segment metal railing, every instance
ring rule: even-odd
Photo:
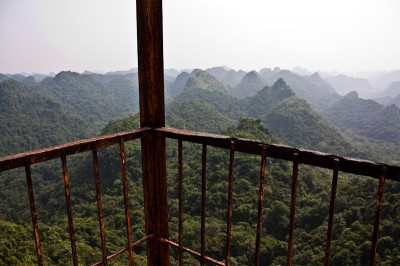
[[[31,165],[50,160],[60,158],[62,163],[65,196],[73,264],[78,266],[78,260],[69,186],[67,156],[92,150],[98,215],[101,241],[102,259],[93,265],[107,265],[110,260],[128,251],[129,264],[133,265],[134,261],[133,248],[144,242],[156,241],[157,245],[168,245],[178,249],[179,265],[183,265],[183,253],[186,252],[198,258],[202,266],[207,262],[217,265],[230,265],[231,249],[232,214],[233,210],[234,166],[235,153],[240,152],[260,156],[260,162],[257,217],[257,223],[254,264],[259,266],[260,256],[260,241],[262,237],[264,190],[264,181],[266,173],[266,158],[279,159],[292,162],[292,174],[289,235],[287,257],[287,265],[292,265],[293,252],[298,171],[299,164],[314,166],[332,170],[332,181],[324,264],[328,266],[330,259],[333,222],[336,198],[337,181],[339,172],[372,177],[379,180],[375,208],[375,218],[371,241],[370,260],[370,266],[375,263],[381,208],[383,199],[385,179],[400,181],[400,167],[366,161],[280,145],[271,144],[219,135],[167,128],[146,128],[99,137],[6,157],[0,158],[0,172],[21,167],[25,167],[26,176],[38,265],[43,265],[43,261],[35,201],[32,183]],[[148,234],[133,242],[131,229],[128,184],[124,143],[131,140],[143,138],[147,134],[157,134],[165,138],[178,140],[178,210],[179,216],[178,223],[178,243],[166,238],[155,239],[154,234]],[[226,252],[224,262],[205,256],[206,245],[205,229],[206,223],[206,189],[207,177],[206,173],[207,151],[208,146],[229,150],[228,203],[226,213]],[[97,157],[97,149],[109,146],[119,144],[120,166],[123,189],[127,242],[127,246],[111,255],[107,255],[101,193],[100,188],[99,165]],[[201,245],[199,252],[183,246],[183,171],[182,142],[198,143],[202,145],[201,204],[201,226],[200,237]]]

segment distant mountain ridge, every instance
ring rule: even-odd
[[[361,95],[368,95],[373,89],[369,81],[366,79],[350,77],[349,77],[343,74],[332,77],[325,77],[325,79],[329,84],[333,86],[340,95],[344,95],[352,91],[356,91]]]
[[[300,147],[311,149],[317,149],[323,151],[342,154],[346,154],[350,149],[351,145],[340,134],[337,130],[333,128],[330,124],[311,108],[311,107],[305,100],[299,99],[282,78],[276,81],[272,87],[267,86],[250,100],[246,109],[248,112],[248,116],[260,119],[273,134],[283,140],[290,145]]]
[[[214,68],[209,68],[205,70],[207,72],[213,76],[218,80],[232,87],[235,87],[242,79],[246,74],[246,72],[241,70],[236,71],[232,69],[230,69],[226,67],[212,67]]]
[[[47,77],[39,83],[27,84],[9,77],[0,82],[0,98],[1,144],[1,154],[20,152],[54,145],[97,135],[100,131],[109,121],[135,113],[139,110],[137,80],[133,74],[123,75],[110,75],[106,77],[95,74],[81,74],[66,71],[58,73],[55,77]]]
[[[89,136],[90,129],[81,118],[74,113],[64,109],[58,100],[52,97],[37,92],[38,87],[32,87],[11,79],[4,81],[0,82],[0,130],[1,134],[0,151],[0,157],[2,156],[55,145],[85,138]]]
[[[241,114],[239,99],[232,95],[232,89],[225,84],[217,80],[216,78],[204,71],[199,70],[191,72],[193,76],[189,76],[181,94],[180,94],[167,106],[166,113],[166,120],[170,126],[186,129],[200,131],[204,131],[212,133],[220,133],[224,129],[235,124],[236,120]]]
[[[241,118],[252,117],[261,121],[275,135],[289,144],[295,146],[343,154],[353,149],[346,137],[341,135],[337,128],[345,131],[353,126],[357,127],[357,122],[345,127],[330,117],[327,121],[321,114],[328,118],[329,113],[338,102],[360,100],[357,93],[342,97],[335,93],[335,89],[317,73],[311,75],[301,76],[290,71],[278,69],[261,69],[259,73],[255,71],[245,72],[222,67],[217,67],[205,70],[195,69],[190,73],[181,71],[174,80],[169,75],[164,82],[167,119],[171,126],[215,133],[220,133],[228,127],[236,124]],[[52,77],[46,77],[42,82],[35,82],[29,76],[29,85],[21,83],[28,77],[21,75],[14,76],[21,81],[14,81],[27,87],[26,93],[50,99],[59,105],[65,115],[72,115],[81,121],[83,129],[96,135],[107,122],[135,113],[139,110],[138,87],[138,73],[133,71],[101,74],[87,72],[83,74],[67,71],[63,71]],[[383,111],[372,104],[370,113],[366,111],[373,118],[373,112],[380,112],[381,124],[395,121],[397,109],[392,107]],[[233,87],[223,80],[230,76],[238,77],[242,76],[240,81]],[[394,124],[386,133],[395,140],[398,128]],[[378,134],[367,133],[365,137],[386,141],[391,141]],[[347,110],[347,116],[351,117],[358,111],[339,107],[340,109]],[[0,75],[4,80],[10,80],[10,75]],[[357,156],[357,151],[351,155]],[[351,102],[357,106],[360,104]]]
[[[266,83],[256,71],[251,71],[246,74],[239,83],[235,86],[233,91],[235,96],[239,98],[251,97],[253,96],[263,88],[266,84]]]
[[[400,144],[400,109],[394,105],[386,106],[380,104],[372,100],[366,100],[356,97],[347,95],[326,110],[323,114],[331,122],[344,130],[350,130],[362,136],[385,141],[392,143]]]
[[[394,98],[400,95],[400,81],[395,81],[383,91],[380,94],[381,97],[389,97]]]
[[[340,97],[329,84],[326,84],[319,76],[315,76],[312,78],[305,78],[294,73],[288,70],[282,70],[278,72],[271,75],[271,74],[267,72],[262,75],[269,86],[271,86],[281,77],[296,94],[300,98],[305,100],[314,108],[318,111],[323,111],[326,107],[331,105],[339,99]]]
[[[240,119],[246,117],[252,117],[256,119],[260,119],[273,134],[293,146],[316,149],[344,154],[351,145],[331,126],[303,100],[299,99],[282,78],[278,79],[271,88],[266,86],[253,96],[242,99],[235,97],[232,89],[204,71],[197,71],[195,75],[189,77],[182,93],[173,100],[166,110],[167,121],[170,126],[186,129],[216,133],[220,133],[225,127],[234,125]],[[248,75],[254,78],[255,72]]]

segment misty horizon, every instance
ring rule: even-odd
[[[166,68],[185,69],[199,68],[204,69],[214,66],[226,65],[234,69],[250,70],[276,66],[291,70],[299,66],[313,72],[334,72],[343,73],[358,72],[391,71],[400,69],[400,39],[396,36],[400,29],[400,18],[398,14],[400,2],[392,0],[369,2],[358,0],[349,2],[343,0],[322,2],[314,0],[300,3],[290,0],[275,2],[256,0],[244,2],[223,0],[219,1],[202,0],[198,1],[170,0],[163,3],[164,51],[164,64]],[[124,0],[117,4],[104,1],[31,1],[7,1],[0,1],[0,73],[56,73],[66,69],[82,73],[86,70],[93,72],[106,72],[131,69],[137,65],[136,24],[136,9],[134,1]]]

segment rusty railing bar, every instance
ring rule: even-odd
[[[107,261],[109,261],[126,252],[129,251],[129,247],[126,247],[108,256],[107,257]],[[102,260],[99,262],[94,263],[96,264],[92,264],[92,266],[103,265],[104,265]]]
[[[376,253],[378,239],[378,235],[380,222],[381,209],[383,201],[385,178],[387,171],[386,167],[382,167],[376,199],[376,206],[374,226],[372,236],[371,246],[370,257],[370,261],[369,265],[371,266],[375,265]]]
[[[293,157],[293,171],[292,180],[291,197],[290,218],[289,236],[288,245],[287,265],[289,266],[292,265],[293,250],[294,244],[294,234],[295,224],[296,202],[296,196],[297,184],[298,174],[299,154],[294,152]]]
[[[263,212],[264,190],[264,182],[266,170],[265,171],[266,165],[266,146],[265,146],[263,147],[262,148],[261,157],[260,168],[259,185],[258,202],[258,206],[257,227],[256,239],[255,252],[255,265],[259,265],[260,255],[260,243],[262,231],[263,216]]]
[[[127,239],[128,243],[128,249],[129,265],[133,266],[134,262],[133,252],[132,247],[132,236],[131,229],[130,210],[129,205],[128,180],[127,176],[126,163],[125,153],[124,142],[123,138],[121,136],[119,145],[120,147],[120,161],[121,173],[123,189],[124,201],[125,216],[126,224]]]
[[[331,195],[328,222],[327,236],[326,245],[324,263],[325,266],[328,266],[330,261],[331,248],[331,244],[333,228],[334,210],[335,212],[336,194],[338,176],[339,160],[339,159],[335,159],[334,162],[333,171],[333,175],[331,189]]]
[[[235,144],[233,140],[230,143],[230,158],[229,165],[228,196],[227,218],[226,243],[226,254],[225,258],[226,264],[228,266],[230,266],[231,246],[231,232],[232,222],[233,190],[234,166]]]
[[[191,131],[167,128],[164,127],[152,129],[147,127],[136,130],[109,135],[102,136],[95,138],[69,143],[52,147],[0,158],[0,172],[24,166],[27,159],[33,164],[58,158],[60,158],[63,149],[66,156],[91,150],[94,142],[100,147],[106,147],[118,143],[120,136],[123,136],[125,141],[141,138],[144,132],[153,131],[153,130],[164,133],[168,138],[177,139],[228,149],[229,149],[229,142],[231,138],[227,136],[195,132]],[[338,170],[347,173],[351,173],[357,175],[373,177],[379,179],[381,166],[387,168],[386,179],[400,181],[400,167],[396,166],[357,159],[302,149],[293,148],[288,146],[275,144],[268,144],[267,152],[269,157],[291,161],[293,153],[298,153],[301,159],[299,163],[333,170],[332,169],[333,161],[338,157],[341,163]],[[260,144],[265,144],[265,143],[239,138],[235,140],[235,150],[241,152],[259,155],[261,154]]]
[[[163,242],[167,243],[170,245],[179,249],[181,249],[186,252],[193,255],[204,259],[205,261],[210,262],[216,265],[223,266],[225,265],[225,263],[218,261],[210,257],[206,256],[204,256],[200,253],[188,248],[183,246],[181,247],[180,248],[179,244],[167,239],[160,239],[162,243]]]
[[[205,247],[205,226],[206,206],[206,170],[207,150],[207,146],[203,144],[202,149],[202,186],[201,207],[201,252],[200,265],[204,265]]]
[[[61,158],[62,154],[66,156],[92,150],[93,143],[96,143],[97,147],[107,147],[119,143],[119,139],[123,136],[124,141],[134,140],[142,137],[144,133],[152,129],[145,127],[143,128],[115,134],[101,136],[84,140],[64,144],[47,148],[21,153],[0,158],[0,172],[25,166],[25,163],[28,159],[31,165],[42,162],[54,159]]]
[[[66,203],[67,214],[68,218],[68,222],[70,238],[71,248],[73,259],[73,265],[76,266],[78,265],[77,251],[76,248],[76,237],[74,227],[72,209],[70,193],[69,182],[69,177],[67,163],[66,156],[62,155],[61,159],[62,163],[63,172],[64,188]]]
[[[93,146],[93,156],[94,172],[95,182],[96,194],[96,198],[98,210],[99,224],[101,240],[102,250],[103,260],[102,262],[104,266],[108,265],[107,258],[106,244],[104,228],[104,218],[103,214],[102,203],[100,185],[100,177],[99,172],[98,161],[97,148],[95,144]]]
[[[35,204],[33,186],[32,181],[31,166],[29,160],[25,165],[26,178],[27,182],[29,199],[33,229],[37,256],[39,266],[43,265],[43,259],[40,241],[39,232],[39,231],[36,208]]]
[[[147,235],[136,241],[132,244],[132,248],[134,248],[138,246],[147,240],[153,238],[153,237],[152,233],[151,235]]]
[[[129,250],[129,247],[126,247],[108,256],[107,259],[108,261],[115,258],[116,257],[120,255]],[[132,248],[134,248],[138,246],[147,240],[153,237],[153,235],[148,235],[143,237],[139,240],[135,242],[132,244]],[[103,261],[100,261],[93,264],[91,265],[94,266],[103,265]]]
[[[183,240],[183,153],[182,148],[183,150],[182,140],[178,140],[178,188],[179,210],[179,230],[179,235],[178,239],[179,247],[179,266],[183,265],[183,252],[182,248]]]
[[[334,159],[339,158],[340,164],[338,171],[368,177],[373,177],[379,179],[381,167],[387,167],[387,173],[386,178],[400,182],[400,167],[380,163],[376,163],[371,161],[352,158],[303,149],[290,147],[284,145],[264,143],[256,141],[239,138],[235,140],[235,150],[241,152],[258,155],[261,155],[261,146],[267,144],[267,153],[269,158],[274,158],[288,161],[292,161],[294,152],[299,154],[299,164],[304,164],[333,170]],[[210,134],[192,131],[175,129],[162,127],[153,129],[159,132],[163,132],[167,138],[177,139],[227,149],[229,148],[231,137],[222,135]]]

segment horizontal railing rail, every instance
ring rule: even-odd
[[[143,128],[109,135],[104,135],[94,138],[78,141],[32,151],[21,153],[0,158],[0,172],[17,168],[23,167],[27,164],[34,164],[59,158],[63,155],[67,156],[92,150],[94,146],[101,148],[110,146],[119,143],[121,138],[122,138],[124,142],[142,137],[145,133],[150,131],[150,128]]]
[[[128,251],[130,265],[134,264],[133,248],[143,242],[148,240],[154,236],[145,236],[133,243],[131,230],[127,178],[124,144],[128,140],[140,139],[147,134],[157,133],[166,138],[178,140],[178,173],[179,231],[178,243],[164,238],[156,240],[160,245],[164,243],[179,250],[179,264],[183,266],[183,251],[199,258],[201,266],[208,262],[217,265],[230,265],[231,250],[232,202],[234,183],[234,160],[236,151],[260,156],[260,168],[257,217],[257,225],[254,263],[258,266],[260,258],[260,240],[262,236],[264,189],[264,180],[266,173],[266,158],[280,159],[292,162],[292,173],[290,219],[288,245],[287,264],[292,265],[294,241],[294,229],[296,205],[298,166],[301,164],[319,167],[332,170],[332,183],[324,264],[329,265],[330,259],[334,210],[335,206],[338,173],[341,172],[364,176],[368,176],[379,179],[376,201],[374,226],[372,234],[370,264],[375,263],[381,207],[383,200],[385,179],[400,181],[400,167],[340,156],[281,145],[225,136],[161,127],[163,128],[145,128],[64,144],[57,146],[0,158],[0,172],[21,167],[25,167],[32,222],[38,260],[38,265],[43,265],[43,257],[41,249],[35,201],[32,182],[31,165],[42,162],[60,158],[62,163],[67,211],[73,264],[78,265],[75,241],[76,241],[69,188],[68,170],[66,156],[88,151],[92,151],[94,172],[96,184],[96,192],[102,252],[102,260],[93,265],[107,265],[108,261]],[[226,252],[223,263],[205,255],[206,193],[206,178],[207,146],[222,148],[230,151],[228,186],[227,190],[228,198],[226,225]],[[97,149],[117,144],[120,148],[120,164],[124,198],[127,240],[127,246],[113,254],[107,254],[102,209],[102,202],[100,188],[100,179],[98,171]],[[183,172],[182,145],[183,141],[202,144],[202,167],[201,184],[202,188],[201,203],[201,231],[200,235],[201,247],[199,252],[183,246],[183,181]]]
[[[288,241],[287,265],[292,265],[294,246],[294,238],[296,205],[298,170],[300,164],[308,165],[332,170],[332,183],[324,261],[324,265],[329,265],[330,261],[333,221],[336,198],[337,181],[339,172],[349,173],[362,176],[368,176],[379,179],[375,208],[375,217],[372,235],[370,257],[370,266],[375,264],[381,208],[383,199],[385,179],[400,181],[400,167],[370,161],[344,157],[336,155],[296,148],[283,145],[271,144],[226,136],[168,128],[162,127],[153,130],[165,134],[165,138],[178,139],[179,189],[178,193],[179,203],[179,244],[166,240],[171,246],[179,248],[179,265],[183,265],[182,252],[185,251],[200,257],[200,264],[204,265],[205,261],[218,265],[230,265],[230,251],[232,212],[233,177],[235,152],[241,152],[260,156],[260,167],[257,224],[254,265],[260,265],[260,241],[262,232],[263,220],[264,182],[266,171],[266,158],[282,159],[293,163],[292,174],[289,234]],[[205,224],[206,172],[207,146],[217,147],[230,150],[229,175],[227,216],[226,250],[225,263],[211,259],[205,255]],[[201,252],[194,252],[182,246],[183,233],[182,228],[182,202],[183,198],[182,191],[182,141],[202,144],[202,174],[201,215]]]
[[[31,165],[51,160],[60,158],[62,163],[64,187],[71,247],[73,265],[78,265],[78,260],[76,246],[76,239],[72,211],[69,184],[69,177],[66,156],[80,153],[88,151],[92,151],[93,155],[93,164],[95,177],[96,191],[96,199],[97,203],[103,260],[93,265],[107,265],[110,260],[128,251],[130,264],[133,265],[133,258],[132,249],[149,238],[151,236],[146,236],[132,244],[132,238],[130,222],[130,214],[128,194],[128,185],[125,161],[125,156],[124,143],[127,141],[142,138],[146,133],[150,132],[150,128],[142,128],[136,130],[101,136],[85,140],[73,142],[56,146],[4,157],[0,159],[0,172],[21,167],[25,167],[26,176],[33,229],[38,265],[43,265],[43,257],[39,232],[39,228],[32,180]],[[107,255],[105,236],[103,211],[100,187],[99,165],[97,155],[97,149],[108,147],[119,143],[120,149],[120,155],[121,171],[123,188],[126,225],[128,246],[113,254]]]
[[[387,173],[386,178],[400,182],[400,167],[391,165],[353,158],[304,149],[291,147],[284,145],[264,143],[257,141],[220,135],[169,128],[155,128],[156,132],[164,133],[167,138],[178,139],[185,141],[197,143],[227,149],[229,149],[231,140],[235,142],[235,151],[257,155],[261,155],[264,145],[269,158],[274,158],[288,161],[292,161],[294,152],[298,154],[299,164],[314,166],[333,170],[333,166],[335,159],[340,159],[339,171],[363,176],[368,176],[376,178],[380,177],[381,167],[387,167]]]

